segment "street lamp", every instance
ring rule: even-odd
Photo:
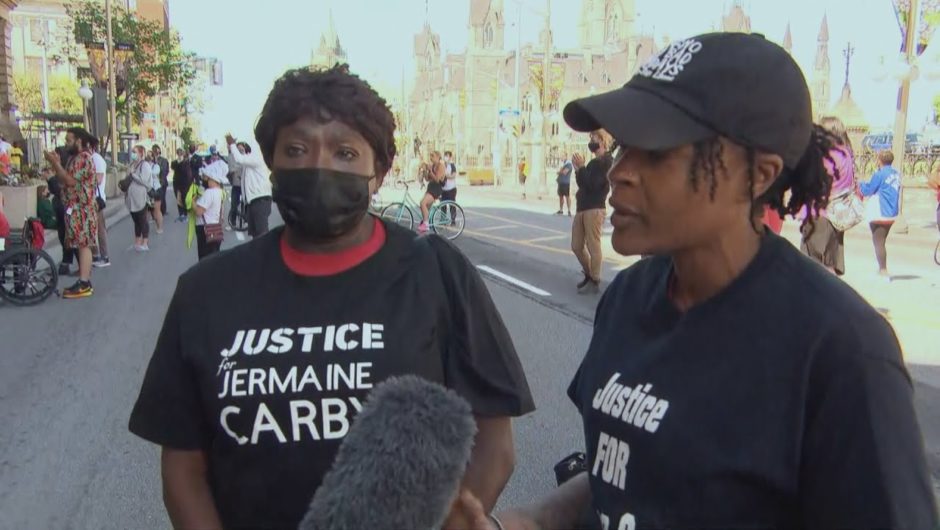
[[[89,123],[87,107],[88,103],[92,98],[93,94],[91,90],[87,85],[87,81],[82,80],[81,86],[78,90],[78,96],[82,99],[83,103],[83,123],[86,130],[90,129],[89,128]]]

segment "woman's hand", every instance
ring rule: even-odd
[[[467,489],[461,489],[460,493],[452,505],[451,511],[442,527],[446,530],[499,530],[490,521],[486,514],[480,501]]]

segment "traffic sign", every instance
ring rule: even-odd
[[[139,134],[135,133],[122,133],[119,137],[123,140],[138,140],[139,138]]]

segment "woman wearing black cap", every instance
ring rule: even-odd
[[[370,389],[392,375],[415,374],[450,387],[472,404],[478,431],[463,484],[491,508],[508,479],[513,465],[511,418],[533,410],[532,399],[512,342],[478,272],[457,249],[438,236],[423,237],[367,214],[371,195],[381,184],[395,156],[394,119],[385,101],[365,82],[340,65],[323,71],[290,70],[274,84],[254,132],[271,173],[273,199],[287,225],[196,265],[181,276],[129,423],[132,432],[161,446],[164,501],[175,528],[296,528]]]
[[[569,529],[584,515],[606,530],[645,528],[937,528],[937,516],[920,432],[912,403],[912,386],[890,325],[854,291],[759,223],[765,203],[790,216],[806,205],[815,213],[826,206],[831,180],[822,161],[832,147],[832,137],[812,123],[809,91],[797,65],[783,49],[753,34],[708,34],[673,43],[619,90],[570,103],[564,118],[576,131],[607,129],[619,144],[610,174],[614,250],[624,255],[654,254],[619,274],[599,303],[590,347],[567,392],[582,416],[587,450],[586,470],[539,503],[498,515],[505,529]],[[499,526],[472,509],[471,497],[461,498],[476,529]]]

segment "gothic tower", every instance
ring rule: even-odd
[[[503,0],[471,0],[470,11],[470,50],[487,50],[503,52],[505,25],[503,4]]]
[[[311,68],[329,68],[333,66],[337,63],[347,63],[346,51],[341,46],[336,30],[333,19],[332,9],[329,10],[328,28],[321,36],[318,48],[311,53]]]
[[[635,37],[634,28],[636,13],[634,0],[582,0],[582,10],[578,29],[580,48],[599,53],[605,46],[620,50],[626,47],[631,38]]]
[[[782,45],[785,50],[792,55],[792,48],[793,44],[790,23],[788,22],[783,40],[783,44]]]
[[[812,87],[813,110],[814,118],[818,119],[825,114],[829,107],[831,100],[831,94],[830,79],[831,69],[828,45],[829,35],[827,18],[824,14],[817,40],[817,48]]]

